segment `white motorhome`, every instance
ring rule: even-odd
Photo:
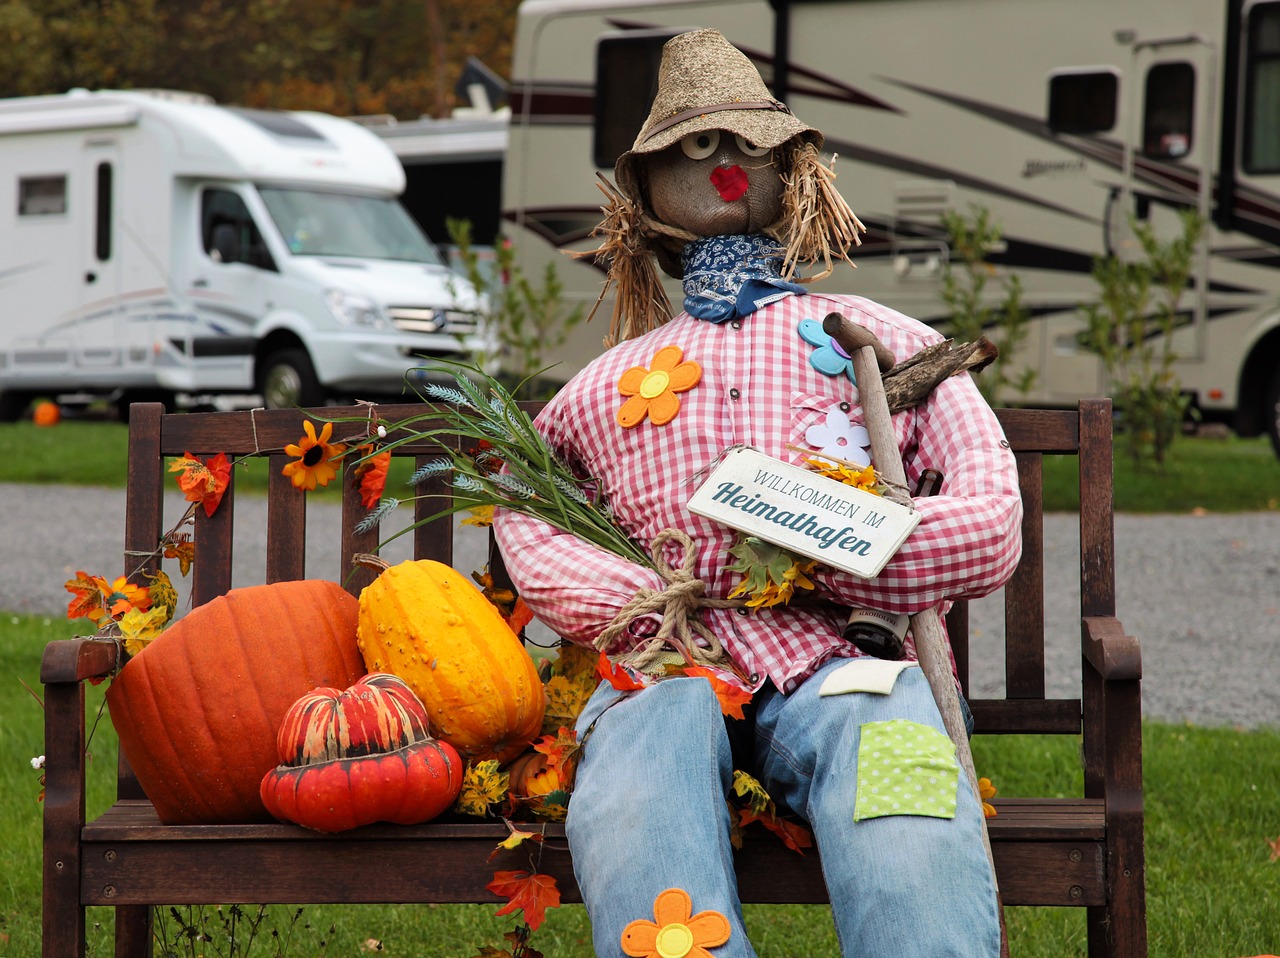
[[[860,268],[840,271],[820,288],[864,295],[931,323],[946,321],[939,280],[950,253],[941,214],[985,208],[1004,231],[1005,247],[992,258],[1000,272],[1018,274],[1034,322],[1016,361],[1037,373],[1028,401],[1059,405],[1108,391],[1103,364],[1083,346],[1080,304],[1098,298],[1091,272],[1094,257],[1131,248],[1130,215],[1149,221],[1161,237],[1175,234],[1179,209],[1197,209],[1209,223],[1174,344],[1177,376],[1205,418],[1224,420],[1245,436],[1269,432],[1280,454],[1280,0],[813,0],[525,0],[520,9],[511,90],[512,122],[502,201],[526,270],[535,276],[552,256],[569,291],[586,303],[595,300],[603,283],[599,269],[557,251],[591,249],[602,200],[594,182],[633,141],[653,94],[662,43],[676,32],[699,27],[716,27],[753,59],[776,93],[807,123],[825,132],[827,151],[837,154],[838,187],[870,230],[855,256]],[[568,373],[600,350],[600,322],[580,336],[565,368]]]
[[[219,106],[190,93],[73,91],[67,94],[0,101],[0,190],[11,198],[0,206],[0,415],[13,419],[36,394],[108,395],[118,400],[258,392],[268,406],[313,405],[333,396],[400,394],[406,373],[426,356],[458,355],[482,346],[482,303],[464,280],[449,271],[436,249],[398,203],[406,178],[394,152],[374,134],[349,121],[317,113],[275,112]]]

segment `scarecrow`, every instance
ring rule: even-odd
[[[792,555],[688,508],[689,500],[725,458],[744,446],[789,467],[815,465],[856,485],[875,463],[847,331],[862,330],[885,368],[945,345],[929,327],[862,297],[821,295],[808,287],[847,256],[863,228],[834,187],[834,173],[821,159],[822,136],[772,97],[751,62],[714,30],[681,33],[666,44],[653,107],[632,149],[617,160],[598,249],[617,294],[608,350],[567,383],[540,415],[536,425],[563,460],[593,479],[618,521],[664,571],[642,568],[529,516],[499,512],[494,527],[514,583],[536,615],[565,639],[601,650],[612,664],[613,680],[603,681],[577,721],[582,749],[566,826],[598,956],[752,956],[736,892],[728,796],[736,768],[755,775],[777,805],[813,830],[845,955],[996,956],[1000,946],[997,898],[984,846],[981,801],[961,781],[957,755],[908,633],[898,660],[869,656],[844,637],[851,608],[904,616],[945,611],[951,599],[981,596],[1003,585],[1019,559],[1021,508],[1014,461],[993,414],[968,376],[947,376],[893,416],[889,434],[903,484],[914,490],[925,475],[942,475],[939,493],[911,504],[920,522],[875,577],[867,578],[824,564],[821,555]],[[684,309],[672,316],[656,270],[683,280]],[[737,719],[721,703],[751,697]]]

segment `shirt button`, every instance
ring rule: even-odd
[[[735,320],[730,321],[730,327],[735,330],[739,330],[742,328],[742,324],[741,320]]]
[[[735,387],[729,390],[729,395],[731,399],[736,400],[740,398],[740,390]]]
[[[850,411],[852,405],[848,402],[840,402],[839,407],[841,411],[846,413]]]
[[[736,610],[738,615],[745,616],[749,614],[749,609],[745,607],[740,607]]]
[[[752,684],[758,683],[759,679],[758,674],[754,672],[750,674],[749,679]]]

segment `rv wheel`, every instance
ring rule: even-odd
[[[15,391],[0,391],[0,422],[8,423],[15,422],[24,417],[29,406],[34,396],[30,393]]]
[[[302,349],[285,349],[269,355],[259,368],[258,383],[266,408],[290,408],[322,405],[325,397],[306,351]]]

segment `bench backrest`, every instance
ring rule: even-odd
[[[1116,611],[1112,516],[1111,401],[1087,399],[1075,410],[1002,409],[997,411],[1017,460],[1025,507],[1022,561],[1004,591],[1005,697],[969,698],[978,733],[1079,733],[1089,714],[1087,699],[1046,699],[1044,514],[1042,504],[1044,455],[1066,455],[1079,457],[1081,616],[1109,616]],[[282,451],[302,435],[302,420],[366,415],[365,407],[168,414],[157,404],[137,404],[131,409],[125,564],[136,582],[158,565],[158,559],[144,560],[168,529],[164,510],[169,458],[189,453],[204,457],[222,452],[234,461],[249,456],[265,460],[268,482],[264,537],[266,582],[307,577],[305,556],[308,535],[336,538],[341,570],[350,570],[355,554],[378,551],[380,530],[356,531],[367,513],[349,469],[343,477],[340,529],[308,527],[306,498],[281,471],[293,458]],[[234,470],[232,484],[212,518],[196,509],[194,534],[197,556],[192,568],[191,601],[198,605],[231,589],[236,493]],[[425,522],[413,531],[412,555],[454,564],[453,518]],[[948,626],[961,680],[968,694],[970,651],[967,604],[961,602],[948,614]],[[418,491],[433,495],[413,501],[413,519],[423,520],[440,510],[442,496],[449,496],[448,479],[434,479]],[[422,404],[374,406],[383,421],[397,421],[424,412]],[[341,577],[346,589],[357,595],[376,573],[361,568]],[[440,455],[430,449],[406,444],[394,451],[422,465]],[[122,768],[121,797],[136,796],[136,784],[126,768]],[[334,438],[361,432],[360,424],[342,423],[335,427]],[[491,550],[492,571],[500,582],[505,578],[499,554]],[[1099,769],[1086,753],[1086,788]],[[410,524],[407,512],[394,528]]]

